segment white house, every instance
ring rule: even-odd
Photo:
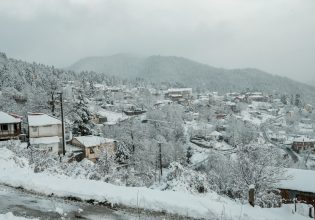
[[[58,153],[59,151],[59,146],[61,142],[62,134],[62,124],[60,120],[46,114],[40,113],[29,113],[28,116],[29,135],[30,145],[36,148],[50,151],[54,153]]]

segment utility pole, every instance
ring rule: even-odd
[[[61,113],[62,127],[62,148],[63,154],[65,157],[65,133],[64,122],[63,107],[63,101],[62,92],[59,92],[60,98]]]
[[[159,144],[159,158],[160,172],[160,176],[159,181],[161,178],[163,173],[162,172],[162,151],[161,147],[162,149],[162,145],[159,141],[158,146]]]

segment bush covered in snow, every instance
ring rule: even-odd
[[[207,175],[184,167],[179,163],[178,162],[174,162],[170,164],[169,168],[169,172],[167,176],[167,180],[165,189],[169,190],[180,191],[187,191],[195,193],[202,193],[209,192],[211,187],[210,187]]]

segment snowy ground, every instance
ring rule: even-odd
[[[0,219],[3,220],[30,220],[29,218],[19,217],[15,216],[10,212],[5,214],[0,214]],[[31,219],[34,220],[36,219]]]
[[[32,191],[46,195],[52,195],[60,197],[75,197],[84,200],[93,200],[101,202],[106,202],[115,205],[133,208],[172,213],[195,218],[214,219],[272,220],[277,220],[281,219],[296,220],[309,219],[297,214],[292,214],[291,207],[287,206],[275,209],[264,209],[257,207],[253,208],[248,205],[243,205],[213,193],[195,195],[182,192],[162,191],[139,187],[127,187],[117,186],[102,182],[90,180],[74,179],[59,175],[50,175],[42,173],[34,173],[32,168],[30,167],[25,159],[16,157],[13,152],[5,148],[0,148],[0,183],[9,185],[15,187],[22,187],[27,190]]]
[[[276,118],[274,116],[264,113],[260,113],[259,115],[255,115],[255,112],[257,111],[252,111],[246,110],[241,112],[241,116],[243,121],[246,121],[258,126],[270,119]]]

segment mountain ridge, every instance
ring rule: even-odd
[[[150,81],[157,82],[178,83],[179,85],[193,87],[193,88],[210,89],[225,92],[236,90],[242,90],[246,89],[255,90],[259,90],[269,92],[279,91],[281,93],[294,94],[299,93],[308,95],[315,92],[315,87],[289,78],[268,73],[256,68],[240,68],[230,69],[220,68],[194,61],[183,57],[154,55],[152,56],[144,57],[122,54],[115,54],[117,55],[98,57],[96,58],[92,57],[84,58],[76,62],[68,68],[74,71],[94,71],[125,78],[142,78]]]

